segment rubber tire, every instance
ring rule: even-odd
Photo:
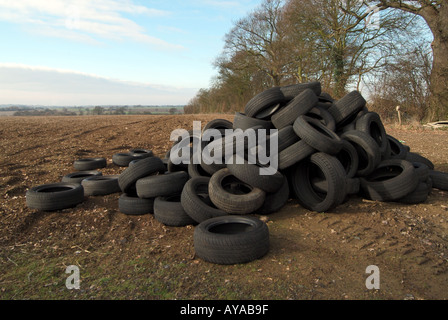
[[[158,221],[167,226],[180,227],[191,225],[197,225],[196,221],[191,218],[185,211],[182,206],[180,199],[180,194],[178,195],[173,195],[165,197],[157,197],[154,201],[154,218]]]
[[[342,146],[342,141],[340,137],[333,131],[329,129],[323,124],[318,120],[304,115],[298,117],[295,121],[293,126],[294,130],[298,136],[310,146],[319,151],[332,155],[337,154],[341,150]]]
[[[104,158],[101,157],[97,158],[88,158],[75,160],[73,165],[75,170],[82,171],[87,171],[99,169],[104,168],[107,166],[107,160]]]
[[[142,159],[136,163],[131,167],[129,167],[123,171],[120,175],[118,180],[120,188],[125,194],[134,187],[136,186],[136,182],[140,179],[156,173],[165,173],[165,166],[160,158],[156,157],[147,157],[149,158]]]
[[[416,189],[411,192],[407,195],[402,198],[395,200],[395,202],[397,202],[405,204],[417,204],[426,202],[427,199],[429,195],[429,191],[428,184],[425,182],[419,182],[417,185]]]
[[[423,163],[428,166],[428,167],[430,170],[434,170],[435,167],[431,160],[417,153],[413,152],[407,152],[405,159],[406,160],[407,160],[410,162],[418,162]]]
[[[337,127],[342,127],[348,123],[350,123],[358,113],[360,111],[365,107],[366,101],[363,97],[360,92],[356,91],[352,91],[344,96],[339,100],[333,103],[333,104],[328,110],[332,115],[336,122]]]
[[[211,200],[217,208],[218,208],[229,214],[234,214],[243,215],[253,213],[262,206],[265,200],[266,193],[260,189],[249,186],[232,175],[228,168],[224,168],[215,173],[211,178],[209,184],[209,195]],[[225,189],[223,184],[224,180],[230,180],[235,184],[239,185],[243,185],[250,191],[247,193],[235,194]]]
[[[83,180],[89,177],[98,176],[102,176],[102,172],[94,170],[89,170],[91,171],[80,171],[71,173],[64,176],[61,180],[61,182],[70,183],[76,183],[81,184]]]
[[[347,178],[352,178],[356,176],[358,170],[359,162],[359,157],[356,149],[353,144],[348,141],[344,139],[340,139],[342,140],[342,148],[335,156],[342,164],[346,172]]]
[[[206,203],[198,194],[208,195],[209,183],[211,178],[207,177],[194,177],[187,181],[187,183],[185,184],[181,194],[181,202],[182,206],[187,214],[194,220],[198,223],[200,223],[208,219],[215,217],[227,215],[224,211],[217,208],[211,203]]]
[[[404,197],[416,189],[419,182],[418,176],[416,175],[414,165],[408,161],[399,159],[390,159],[382,161],[370,175],[360,178],[362,192],[364,196],[372,200],[385,202],[386,201],[394,201]],[[393,167],[400,167],[399,172],[393,173]]]
[[[443,172],[435,170],[429,170],[429,175],[432,181],[432,187],[440,190],[447,191],[448,191],[448,173]]]
[[[244,113],[249,117],[255,118],[256,114],[272,106],[285,101],[284,95],[283,94],[279,87],[273,87],[262,92],[254,96],[246,105],[244,109]]]
[[[307,113],[317,105],[318,99],[315,93],[310,89],[306,89],[292,100],[285,106],[274,114],[271,118],[272,122],[276,129],[281,129],[289,125],[292,125],[297,118],[298,117]]]
[[[277,192],[273,193],[266,193],[265,200],[262,206],[255,213],[259,215],[268,215],[274,213],[278,211],[286,205],[289,199],[290,194],[290,190],[288,180],[286,176],[284,176],[284,181],[281,187]]]
[[[260,175],[260,169],[261,167],[256,164],[249,163],[249,162],[237,155],[234,155],[232,163],[228,163],[227,167],[234,176],[240,180],[254,187],[262,190],[269,193],[278,191],[283,183],[283,176],[281,172],[277,171],[271,175]]]
[[[189,179],[188,173],[183,171],[176,172],[167,172],[163,174],[155,175],[151,175],[137,180],[136,185],[136,189],[137,195],[141,198],[155,198],[161,196],[168,196],[173,195],[178,193],[180,194],[185,184]]]
[[[322,92],[321,83],[316,81],[316,82],[301,83],[297,84],[288,85],[280,87],[285,99],[289,101],[293,99],[300,94],[305,90],[308,89],[312,90],[315,94],[316,96],[320,96]]]
[[[145,149],[139,148],[134,148],[136,149],[132,149],[128,152],[133,156],[139,158],[144,158],[153,157],[154,155],[152,151],[152,150]]]
[[[130,162],[132,161],[140,158],[137,154],[133,154],[129,152],[127,153],[118,153],[114,154],[112,158],[112,162],[116,165],[120,167],[128,167]]]
[[[354,130],[349,131],[341,135],[341,139],[344,139],[352,143],[357,151],[359,160],[357,173],[355,175],[359,177],[366,176],[375,170],[377,166],[381,161],[381,156],[378,144],[376,142],[369,134],[360,131]]]
[[[233,129],[240,129],[244,130],[255,127],[256,126],[260,126],[264,129],[269,129],[273,128],[273,125],[271,121],[270,121],[259,119],[249,117],[245,114],[240,112],[236,112],[234,116],[233,127]]]
[[[284,170],[291,167],[297,163],[311,155],[317,151],[304,141],[299,139],[299,141],[279,152],[279,157],[278,162],[279,170]]]
[[[84,201],[84,190],[81,184],[75,183],[66,183],[62,182],[60,183],[45,184],[39,186],[33,187],[26,192],[26,204],[28,208],[44,211],[56,211],[73,207]]]
[[[148,199],[141,199],[135,195],[123,193],[119,198],[118,203],[120,212],[127,215],[137,215],[154,214],[154,198]]]
[[[405,147],[399,140],[392,136],[387,134],[386,136],[389,143],[389,150],[390,154],[389,154],[388,158],[393,159],[402,159],[402,160],[406,159],[406,158],[408,151]]]
[[[343,202],[347,194],[347,187],[345,170],[337,158],[322,152],[315,153],[309,158],[300,162],[293,170],[291,180],[292,188],[297,201],[306,209],[317,212],[325,212],[331,210]],[[324,177],[327,182],[327,192],[319,194],[313,187],[312,182],[314,177],[310,176],[311,172],[310,167],[311,163],[319,168]]]
[[[121,192],[121,190],[118,183],[118,179],[119,175],[112,175],[108,176],[95,176],[84,179],[81,183],[84,189],[84,196],[90,196],[107,195],[116,193]]]
[[[369,134],[377,143],[380,149],[380,154],[384,157],[389,149],[388,148],[388,141],[386,131],[380,117],[378,113],[374,112],[367,112],[359,118],[356,122],[355,126],[356,130],[362,131]]]
[[[229,216],[218,217],[206,220],[195,227],[194,234],[194,247],[196,256],[205,261],[217,264],[229,265],[234,264],[243,264],[260,258],[267,254],[269,250],[269,231],[266,223],[254,217],[227,215]]]
[[[318,119],[320,121],[330,130],[334,132],[336,131],[336,123],[332,115],[324,108],[317,105],[317,106],[310,110],[306,115],[312,118]]]
[[[225,119],[215,119],[213,120],[212,120],[205,125],[202,131],[203,132],[209,129],[233,129],[233,123]]]

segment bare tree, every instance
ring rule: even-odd
[[[427,115],[427,120],[438,120],[448,117],[448,24],[448,1],[444,0],[415,0],[411,1],[399,0],[365,0],[364,3],[368,5],[375,5],[381,10],[393,8],[419,16],[424,19],[432,33],[433,37],[432,47],[433,55],[433,60],[431,76],[431,101]]]

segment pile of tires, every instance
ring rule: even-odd
[[[207,123],[199,135],[192,130],[177,140],[163,158],[156,157],[151,150],[133,149],[126,153],[118,153],[112,156],[112,163],[125,169],[117,176],[103,176],[99,169],[106,166],[105,158],[80,159],[74,162],[78,171],[64,177],[61,183],[39,186],[28,190],[26,197],[28,207],[41,210],[58,210],[76,205],[83,201],[84,195],[101,195],[120,193],[117,204],[121,213],[129,215],[153,214],[155,219],[167,226],[179,227],[194,225],[194,244],[196,255],[203,260],[220,264],[245,263],[262,257],[269,251],[269,232],[266,224],[256,216],[276,213],[291,199],[296,199],[299,204],[309,210],[319,212],[331,211],[354,195],[377,201],[389,201],[411,204],[425,202],[433,188],[448,190],[448,174],[435,170],[432,162],[387,133],[378,114],[367,109],[365,100],[358,91],[352,91],[338,101],[326,93],[322,93],[319,81],[267,89],[249,101],[242,112],[236,112],[233,122],[218,118]],[[261,137],[261,129],[266,129],[269,134],[264,145],[246,139],[241,149],[225,136],[226,129],[233,129],[235,137],[250,129]],[[255,163],[250,156],[271,145],[274,141],[278,141],[277,155],[272,158],[277,160],[277,166],[268,174],[261,173],[266,166],[257,156]],[[210,162],[204,150],[223,151],[222,163]],[[186,147],[189,164],[174,162],[181,145]],[[203,137],[207,129],[215,129],[220,135],[213,140]]]

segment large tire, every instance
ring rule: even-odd
[[[194,247],[196,255],[200,258],[208,262],[225,265],[246,263],[263,257],[269,250],[269,231],[266,223],[254,217],[238,216],[224,216],[206,220],[195,227],[194,235]]]
[[[155,198],[161,196],[168,196],[176,194],[181,193],[185,184],[189,179],[188,173],[183,171],[179,171],[177,172],[170,172],[163,174],[155,175],[151,175],[137,180],[136,185],[136,189],[137,195],[141,198]]]
[[[250,117],[249,117],[245,114],[244,113],[236,112],[234,117],[233,128],[234,129],[242,129],[243,131],[247,129],[252,128],[256,126],[260,126],[264,129],[269,129],[273,128],[272,122],[267,120],[258,119]]]
[[[356,175],[360,177],[365,176],[371,173],[381,161],[381,156],[378,144],[375,141],[369,134],[360,131],[354,130],[349,131],[341,135],[341,138],[346,140],[353,144],[353,145],[357,151],[359,160],[357,173]]]
[[[110,176],[95,176],[84,179],[81,183],[84,189],[84,196],[88,196],[107,195],[120,192],[121,190],[118,183],[118,179],[119,175],[112,175]]]
[[[271,118],[272,122],[277,129],[281,129],[286,126],[292,125],[297,118],[298,117],[307,113],[317,105],[318,99],[315,93],[310,89],[306,89],[296,97],[292,100],[285,106],[274,114]]]
[[[209,187],[210,177],[194,177],[189,180],[185,185],[182,191],[181,196],[181,202],[182,206],[187,214],[194,220],[198,223],[200,223],[205,220],[215,217],[227,215],[224,211],[217,208],[210,202],[206,202],[206,196],[208,196],[209,191]]]
[[[301,83],[297,84],[288,85],[280,87],[280,89],[282,92],[284,96],[285,100],[291,100],[293,99],[307,89],[308,89],[312,90],[315,94],[316,96],[320,96],[322,92],[321,83],[316,81],[316,82]]]
[[[83,180],[89,177],[98,176],[102,176],[102,172],[94,170],[89,170],[91,171],[82,171],[71,173],[66,175],[62,178],[61,182],[70,183],[77,183],[81,184]]]
[[[276,104],[284,102],[285,99],[283,94],[279,87],[273,87],[262,92],[253,97],[246,105],[244,109],[244,113],[249,117],[255,118],[257,113],[261,112],[266,109]]]
[[[154,198],[148,199],[144,199],[140,198],[136,195],[123,193],[119,198],[118,202],[119,206],[119,211],[124,214],[129,215],[137,215],[154,214]]]
[[[347,192],[346,174],[344,169],[336,157],[323,153],[319,152],[314,154],[308,159],[302,161],[294,168],[291,179],[292,188],[299,203],[305,208],[312,211],[321,212],[325,212],[331,210],[341,203],[346,198]],[[317,192],[313,186],[313,180],[317,175],[322,176],[326,181],[326,192]]]
[[[389,142],[387,136],[386,131],[380,117],[378,113],[374,112],[367,112],[357,120],[355,126],[356,130],[362,131],[369,134],[377,143],[379,147],[382,157],[387,156],[387,152],[389,151]]]
[[[138,180],[147,176],[157,173],[165,173],[165,167],[161,159],[157,157],[147,157],[149,158],[142,159],[136,163],[131,167],[129,167],[120,174],[118,182],[121,189],[125,194],[130,191],[135,185]]]
[[[255,188],[241,181],[232,175],[228,169],[224,168],[215,173],[211,178],[209,184],[209,196],[214,205],[228,214],[238,214],[240,215],[252,213],[261,207],[264,203],[266,194],[261,189]]]
[[[240,180],[254,187],[262,190],[269,193],[278,191],[283,183],[283,175],[278,171],[271,175],[261,175],[260,172],[261,167],[256,164],[250,163],[238,155],[234,155],[233,158],[232,163],[228,163],[227,167],[234,176]]]
[[[52,184],[47,184],[34,187],[30,189],[26,193],[26,203],[29,208],[45,211],[55,211],[73,207],[84,201],[84,190],[81,184],[75,183],[54,183]]]
[[[429,172],[429,176],[432,180],[432,187],[441,190],[448,191],[448,173],[443,172],[435,170],[430,170]]]
[[[282,170],[289,168],[300,161],[306,158],[317,151],[303,140],[299,140],[299,141],[279,152],[279,157],[278,161],[279,169]]]
[[[299,137],[309,145],[318,151],[333,155],[338,153],[342,147],[342,141],[338,135],[334,132],[329,129],[323,124],[319,120],[306,116],[299,116],[295,121],[293,126],[294,130]]]
[[[365,177],[360,178],[362,192],[364,196],[372,200],[381,201],[394,201],[404,197],[416,189],[419,182],[418,176],[416,175],[414,165],[406,160],[396,159],[391,159],[382,161],[372,173]]]
[[[351,122],[355,118],[359,111],[361,111],[366,104],[366,101],[358,91],[352,91],[343,97],[339,100],[333,103],[333,104],[328,110],[332,115],[336,122],[337,127],[342,127],[346,124]]]
[[[185,211],[182,206],[180,199],[180,195],[174,195],[166,197],[157,197],[154,202],[154,218],[165,225],[169,226],[180,227],[188,225],[193,225],[197,224]]]
[[[107,161],[104,157],[100,157],[98,158],[88,158],[75,160],[73,165],[74,165],[75,170],[82,171],[87,171],[99,169],[104,168],[107,166]]]

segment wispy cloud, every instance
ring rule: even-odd
[[[82,41],[96,42],[100,39],[130,40],[149,44],[161,49],[178,50],[184,48],[179,45],[170,43],[150,35],[143,27],[127,17],[129,15],[144,15],[148,17],[161,17],[170,15],[170,12],[135,4],[130,0],[98,0],[94,1],[86,0],[19,0],[15,1],[7,0],[0,0],[0,19],[28,26],[29,31],[50,36],[61,37]]]
[[[186,104],[196,93],[197,88],[186,88],[163,86],[154,84],[124,81],[76,71],[50,68],[42,66],[33,66],[11,63],[0,63],[0,104],[8,104],[13,103],[22,104],[45,105],[117,105],[140,104],[145,105],[168,104]]]

